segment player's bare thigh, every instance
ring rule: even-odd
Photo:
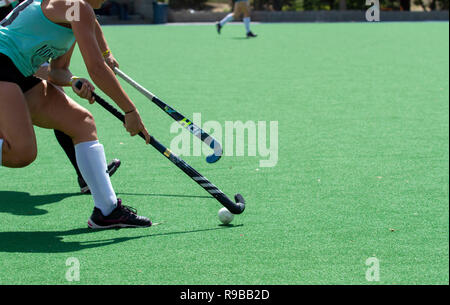
[[[35,135],[26,100],[19,86],[13,83],[0,81],[0,138],[4,139],[2,150],[2,166],[17,168],[27,166],[35,160],[37,153],[37,148]]]
[[[94,119],[91,113],[70,98],[60,89],[46,81],[42,81],[41,83],[30,90],[25,94],[30,112],[33,124],[43,128],[59,130],[70,136],[75,144],[84,142],[97,140],[97,133]]]

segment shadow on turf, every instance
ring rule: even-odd
[[[47,214],[48,212],[45,210],[38,208],[39,206],[59,202],[68,197],[81,196],[81,193],[66,193],[43,195],[31,195],[28,193],[23,192],[5,191],[0,191],[0,213],[9,213],[15,215],[27,216],[31,216]]]
[[[9,213],[14,215],[27,216],[43,215],[49,213],[45,210],[38,208],[40,206],[58,202],[70,197],[83,196],[81,193],[66,193],[43,195],[31,195],[25,192],[5,191],[0,191],[0,213]],[[200,198],[213,199],[213,197],[209,196],[182,195],[172,194],[129,193],[128,193],[119,193],[125,195],[145,196],[164,197]]]
[[[65,231],[55,231],[23,232],[0,232],[0,252],[40,253],[55,253],[74,252],[86,249],[109,245],[134,239],[145,237],[146,236],[128,237],[121,237],[102,240],[84,241],[80,242],[76,241],[71,242],[67,241],[63,241],[64,237],[78,235],[94,234],[101,231],[82,228]]]
[[[72,252],[114,244],[131,240],[144,238],[193,233],[203,232],[243,226],[241,223],[240,225],[229,225],[218,228],[213,228],[184,231],[169,232],[165,233],[150,234],[131,237],[120,237],[101,240],[83,241],[63,241],[64,237],[70,236],[81,235],[85,236],[88,234],[93,236],[97,233],[101,234],[105,230],[94,230],[86,228],[81,228],[64,231],[49,231],[27,232],[20,231],[18,232],[0,232],[0,252],[23,253],[61,253]],[[127,230],[136,230],[134,229],[124,229]],[[146,229],[137,229],[141,231]]]

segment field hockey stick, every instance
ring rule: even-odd
[[[245,200],[241,194],[236,194],[234,198],[236,202],[231,201],[227,196],[206,178],[199,173],[183,160],[173,153],[167,148],[156,140],[153,136],[150,136],[150,144],[198,184],[209,193],[233,214],[241,214],[245,208]],[[93,92],[92,93],[95,101],[125,124],[125,116],[102,98]],[[77,81],[75,85],[80,90],[82,86],[82,81]],[[144,134],[142,132],[138,135],[145,140]]]
[[[181,125],[187,129],[193,134],[206,144],[210,146],[210,148],[214,150],[214,153],[206,157],[206,162],[211,163],[217,162],[221,158],[222,154],[222,149],[221,144],[187,118],[166,104],[157,97],[155,95],[139,84],[126,74],[116,67],[113,71],[120,77],[136,89],[146,97],[153,102],[158,106]]]

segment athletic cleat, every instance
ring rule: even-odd
[[[257,37],[257,35],[253,33],[251,31],[247,33],[247,38]]]
[[[132,227],[130,228],[144,227],[148,227],[152,226],[152,222],[147,218],[142,216],[138,216],[137,212],[134,208],[122,205],[121,199],[118,199],[117,206],[111,214],[105,217],[100,210],[95,207],[93,213],[88,221],[88,227],[92,229],[100,229],[121,228]]]
[[[217,21],[216,26],[218,34],[221,34],[221,30],[222,26],[219,21],[218,23]]]
[[[118,159],[113,159],[107,166],[107,172],[110,177],[115,174],[115,173],[120,166],[121,165],[121,161]],[[82,177],[78,177],[78,183],[80,187],[80,192],[83,194],[89,194],[91,193],[89,187]]]
[[[118,159],[114,159],[108,164],[107,169],[107,173],[108,173],[110,177],[115,174],[115,173],[120,166],[121,165],[121,161]]]
[[[78,177],[78,183],[80,187],[80,192],[83,194],[90,194],[90,190],[86,183],[82,177]]]

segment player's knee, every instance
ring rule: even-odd
[[[21,161],[21,167],[25,167],[29,165],[34,162],[37,156],[37,150],[31,150],[33,151],[28,150],[24,155]]]
[[[78,128],[77,129],[77,134],[76,138],[81,139],[79,138],[85,139],[92,140],[96,139],[97,135],[96,125],[95,120],[93,116],[89,111],[85,110],[83,110],[83,111],[79,113],[79,120],[80,124]]]
[[[95,120],[93,116],[89,111],[84,109],[84,110],[79,113],[79,122],[81,122],[83,128],[81,129],[88,132],[94,132],[96,131],[96,127]]]
[[[29,142],[17,143],[12,145],[10,154],[7,154],[12,157],[7,162],[10,167],[18,168],[25,167],[29,165],[36,159],[37,155],[37,148],[36,144],[31,141]]]
[[[94,128],[95,128],[95,120],[93,116],[90,112],[86,110],[86,111],[83,112],[83,119],[84,123],[88,125],[89,127]]]
[[[97,139],[97,133],[96,126],[94,118],[90,112],[85,109],[78,109],[71,113],[68,121],[62,126],[58,129],[73,139],[74,143],[77,143],[87,141],[92,141]]]

